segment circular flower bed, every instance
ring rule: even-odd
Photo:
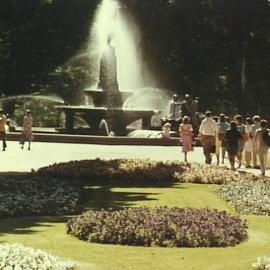
[[[0,217],[36,215],[51,214],[49,215],[67,214],[76,212],[81,196],[80,186],[76,186],[75,182],[72,184],[69,182],[53,178],[34,176],[31,174],[24,174],[14,175],[10,174],[5,176],[0,176]]]
[[[224,199],[228,201],[234,206],[236,210],[243,214],[268,215],[270,215],[270,182],[261,180],[256,182],[252,181],[244,181],[232,182],[220,188],[219,193]]]
[[[0,269],[7,270],[30,270],[28,269],[35,270],[75,270],[75,264],[70,261],[66,261],[58,257],[49,254],[41,250],[32,248],[26,247],[20,244],[0,244]]]
[[[109,210],[94,211],[90,210],[79,216],[72,218],[67,222],[68,232],[82,240],[98,243],[119,244],[123,245],[142,246],[181,247],[217,247],[234,246],[247,238],[246,223],[242,221],[238,217],[234,217],[225,212],[218,212],[217,210],[201,209],[200,210],[185,208],[171,208],[163,207],[151,209],[146,207],[140,207],[138,208],[129,208],[117,211]]]
[[[197,163],[192,163],[189,168],[187,167],[183,173],[177,175],[180,181],[180,182],[195,183],[218,184],[222,184],[227,183],[232,181],[249,180],[255,181],[260,179],[259,177],[253,174],[245,172],[235,172],[223,166],[208,165],[204,165]]]

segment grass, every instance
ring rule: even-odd
[[[9,242],[9,243],[18,242],[29,246],[43,249],[59,256],[77,261],[80,270],[100,269],[105,270],[118,270],[135,269],[146,270],[150,269],[161,270],[167,269],[174,270],[184,269],[189,270],[246,270],[251,269],[251,263],[255,262],[258,257],[264,255],[270,256],[270,217],[256,216],[241,216],[249,222],[249,240],[235,247],[227,248],[154,248],[132,247],[86,243],[66,234],[65,217],[33,217],[2,219],[0,225],[0,243]],[[230,205],[225,202],[214,192],[217,187],[213,185],[182,184],[167,188],[121,188],[99,187],[88,188],[87,193],[90,199],[87,201],[86,208],[137,206],[145,205],[151,207],[166,205],[170,207],[179,207],[214,208],[227,211],[237,216],[237,214]]]

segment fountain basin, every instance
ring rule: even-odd
[[[157,113],[156,111],[150,110],[129,109],[100,107],[90,108],[86,106],[59,105],[54,107],[59,110],[64,112],[66,117],[65,122],[64,132],[70,133],[74,133],[74,116],[77,115],[86,121],[90,128],[90,134],[101,135],[102,129],[101,125],[102,121],[105,122],[108,128],[108,132],[113,131],[117,135],[127,135],[127,126],[133,122],[137,120],[142,119],[142,129],[149,129],[151,125],[151,117]]]

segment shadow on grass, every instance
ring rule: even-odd
[[[133,206],[137,201],[147,201],[158,200],[148,196],[157,195],[160,193],[143,192],[113,191],[111,186],[101,186],[97,187],[85,186],[84,191],[84,210],[94,209],[109,208],[115,208],[119,209],[120,208]]]
[[[105,186],[107,187],[99,186],[100,187],[85,186],[83,194],[84,199],[81,211],[76,214],[92,209],[111,208],[119,209],[125,207],[129,207],[133,205],[138,201],[145,201],[158,200],[148,196],[157,195],[160,193],[143,192],[121,191],[114,191],[111,189],[115,187]],[[68,220],[69,216],[32,216],[30,217],[20,217],[4,218],[0,219],[0,243],[4,243],[1,240],[1,236],[5,234],[35,234],[41,231],[43,227],[53,227],[53,223],[64,223]]]
[[[157,183],[141,181],[137,183],[133,181],[127,182],[114,180],[110,182],[106,181],[102,182],[98,182],[84,183],[83,201],[77,214],[81,214],[82,212],[90,209],[113,208],[117,209],[134,206],[137,202],[150,201],[159,200],[154,197],[160,194],[151,191],[153,187],[156,190],[156,188],[173,188],[180,185],[172,181],[167,181],[163,183]],[[6,234],[35,234],[42,231],[42,227],[53,227],[55,223],[65,223],[69,217],[65,215],[53,216],[46,215],[48,216],[25,216],[5,218],[0,218],[0,236]],[[8,180],[9,176],[18,176],[25,177],[29,173],[6,172],[4,173],[0,173],[0,176],[4,177],[4,181]],[[135,188],[145,188],[139,193]],[[122,191],[120,188],[126,188]],[[118,190],[114,190],[114,188],[118,188]],[[1,244],[1,237],[0,242]]]
[[[66,216],[35,216],[31,217],[18,217],[6,218],[0,219],[0,237],[4,234],[34,234],[41,231],[38,227],[52,227],[54,222],[55,223],[63,223],[67,221],[68,217]],[[0,243],[4,243],[3,242],[0,238]],[[33,228],[31,227],[35,227],[34,229],[30,229],[28,228]]]

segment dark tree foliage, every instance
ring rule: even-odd
[[[26,93],[30,93],[37,90],[39,85],[43,82],[46,82],[47,75],[58,66],[62,64],[75,54],[80,48],[87,37],[91,17],[96,7],[96,1],[76,0],[23,0],[2,0],[0,4],[0,27],[1,31],[0,36],[0,90],[7,95]]]
[[[204,108],[209,107],[218,111],[225,110],[229,113],[235,113],[229,110],[237,107],[244,113],[257,111],[265,114],[270,112],[266,107],[270,100],[267,94],[269,86],[270,56],[268,52],[270,48],[270,12],[268,0],[184,0],[122,0],[132,11],[143,32],[142,42],[144,47],[145,57],[152,60],[153,68],[166,87],[170,87],[179,94],[189,93],[195,96],[200,96]],[[247,79],[247,84],[243,94],[241,80],[244,73]],[[246,64],[243,73],[242,68],[244,55]],[[245,104],[250,104],[249,108]]]
[[[180,94],[188,93],[201,98],[202,109],[210,108],[218,112],[222,110],[228,113],[235,113],[239,109],[242,113],[257,112],[270,115],[268,90],[270,86],[270,8],[268,0],[143,0],[119,0],[126,11],[133,16],[142,33],[141,45],[144,56],[155,76],[158,80],[157,84],[161,87],[169,88]],[[53,90],[67,99],[72,94],[67,90],[61,90],[52,81],[58,80],[58,85],[63,82],[75,88],[81,87],[85,81],[86,76],[77,66],[75,73],[65,66],[66,61],[76,54],[84,45],[88,37],[89,27],[99,0],[1,0],[0,5],[0,90],[7,95],[22,93],[30,93],[38,90],[42,85]],[[53,72],[59,67],[61,67],[58,73]],[[79,76],[80,83],[74,83]],[[245,76],[248,83],[243,84]],[[245,60],[245,67],[243,70],[243,60]]]

